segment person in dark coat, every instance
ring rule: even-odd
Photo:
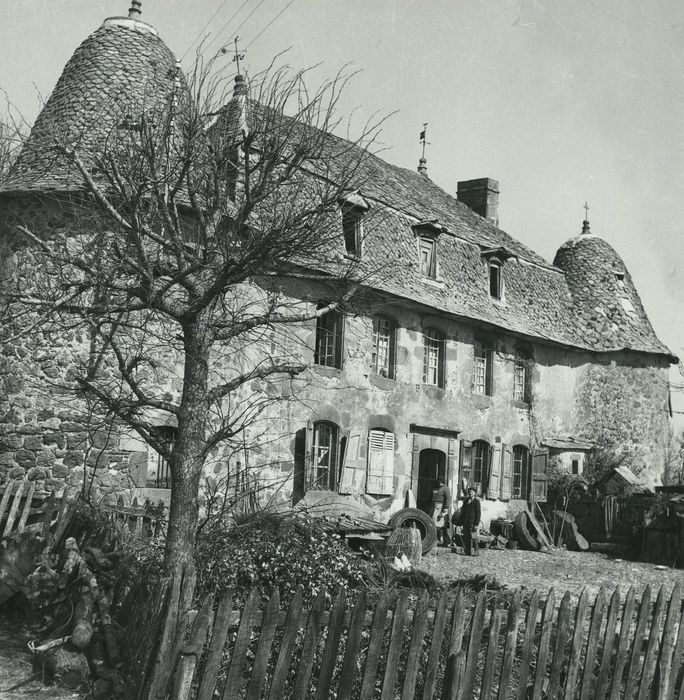
[[[461,508],[458,523],[462,529],[465,551],[465,555],[479,556],[479,545],[478,532],[481,515],[481,508],[479,500],[476,497],[476,491],[473,487],[467,489],[467,495]]]
[[[438,545],[449,546],[451,541],[449,532],[450,528],[451,493],[449,488],[445,484],[444,480],[438,478],[435,482],[432,494],[432,498],[430,508],[430,513],[437,529]]]

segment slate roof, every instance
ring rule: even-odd
[[[354,185],[372,205],[366,217],[365,258],[372,263],[380,261],[391,274],[381,275],[376,287],[387,293],[416,301],[432,309],[547,341],[593,351],[630,350],[673,356],[655,335],[628,273],[624,273],[624,288],[617,289],[613,269],[625,267],[610,245],[593,236],[570,240],[559,249],[554,265],[476,213],[421,174],[391,164],[337,136],[326,133],[320,160],[326,177],[333,179],[354,163]],[[0,192],[70,192],[84,188],[80,173],[52,150],[55,142],[77,145],[86,156],[101,149],[113,129],[121,128],[122,121],[167,105],[176,77],[176,60],[154,29],[145,23],[125,18],[110,18],[81,44],[70,59],[7,180],[0,184]],[[230,100],[214,124],[215,133],[230,144],[251,121],[266,113],[268,108],[242,95]],[[438,238],[439,280],[427,280],[420,275],[414,224],[435,219],[445,230]],[[489,296],[487,268],[483,252],[502,247],[507,257],[503,265],[504,299],[498,302]],[[269,116],[292,125],[298,122],[270,110]]]
[[[73,145],[85,156],[101,149],[110,133],[125,120],[135,121],[143,110],[148,114],[166,105],[173,88],[176,71],[176,62],[174,56],[152,27],[140,21],[117,17],[108,19],[78,47],[65,67],[52,93],[33,126],[31,133],[7,179],[0,186],[0,192],[18,192],[75,191],[83,188],[83,180],[77,170],[54,152],[54,144]]]
[[[626,348],[672,356],[670,351],[657,337],[646,314],[631,277],[618,253],[605,240],[588,232],[567,241],[557,251],[554,262],[564,273],[573,301],[572,307],[577,328],[586,343],[599,351],[608,351]]]

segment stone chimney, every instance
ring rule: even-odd
[[[471,180],[458,182],[457,195],[457,200],[465,204],[478,214],[498,227],[498,211],[499,185],[498,181],[488,178],[480,178]]]

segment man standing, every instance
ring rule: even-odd
[[[479,500],[476,497],[476,490],[471,487],[467,489],[467,494],[460,512],[458,523],[462,528],[465,551],[466,555],[479,556],[479,545],[478,532],[481,515],[481,508]]]
[[[433,489],[430,513],[437,529],[438,545],[448,547],[450,543],[449,528],[450,530],[450,520],[451,494],[443,479],[437,478]]]

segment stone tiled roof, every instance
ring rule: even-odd
[[[83,188],[83,181],[77,170],[54,152],[55,144],[74,146],[88,163],[88,157],[102,148],[113,129],[120,127],[127,121],[134,124],[142,112],[153,114],[166,104],[172,93],[176,63],[175,58],[153,28],[142,22],[125,18],[110,18],[79,46],[65,67],[59,80],[33,127],[30,136],[8,178],[0,184],[0,192],[18,192],[74,191]]]
[[[599,351],[619,350],[624,348],[660,354],[671,355],[670,351],[657,337],[646,314],[631,277],[619,255],[606,241],[590,233],[584,233],[564,243],[557,251],[554,262],[564,273],[573,301],[574,322],[585,343]]]

